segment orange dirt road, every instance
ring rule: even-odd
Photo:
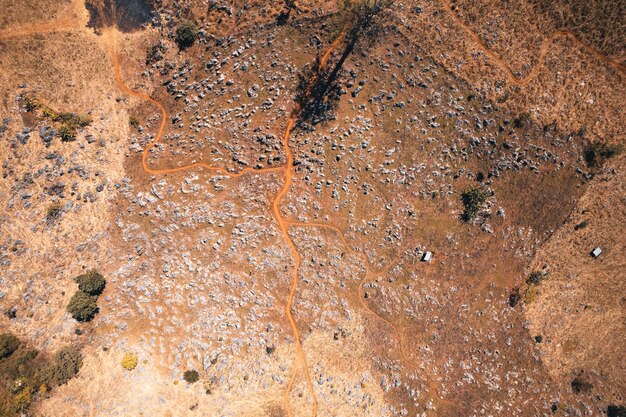
[[[223,168],[201,163],[195,163],[188,165],[174,168],[154,169],[150,167],[148,159],[151,150],[157,146],[164,133],[168,113],[164,105],[146,94],[134,91],[125,84],[122,78],[119,57],[117,51],[117,31],[111,28],[106,30],[104,35],[108,38],[109,47],[117,84],[124,93],[152,103],[158,108],[161,115],[161,120],[156,134],[152,142],[145,147],[142,156],[142,167],[147,174],[166,174],[184,171],[196,168],[203,168],[210,171],[215,171],[231,177],[238,177],[250,172],[284,172],[285,179],[282,187],[272,203],[273,213],[295,261],[292,283],[285,306],[285,314],[290,324],[295,341],[296,356],[293,368],[284,396],[284,406],[289,416],[294,416],[290,406],[289,396],[294,384],[298,369],[302,367],[304,371],[308,389],[313,399],[312,416],[317,416],[318,408],[318,403],[304,353],[297,324],[292,313],[292,307],[295,294],[299,281],[298,272],[301,261],[300,256],[295,244],[288,234],[289,222],[285,220],[280,211],[280,202],[289,190],[292,182],[292,176],[291,167],[294,161],[294,156],[289,144],[289,140],[301,110],[299,106],[295,107],[291,113],[283,137],[283,144],[285,149],[287,160],[285,165],[281,167],[258,169],[247,168],[237,173],[232,173]],[[321,70],[328,60],[333,50],[342,42],[344,34],[341,34],[329,47],[320,60],[317,70],[304,96],[308,95]]]
[[[55,21],[48,21],[33,25],[23,25],[3,30],[0,30],[0,40],[4,40],[36,34],[60,32],[70,31],[82,29],[84,25],[74,20],[59,20]]]
[[[622,74],[626,73],[626,66],[607,57],[593,47],[582,42],[572,31],[566,30],[557,31],[548,38],[544,39],[540,48],[540,55],[537,63],[526,77],[520,78],[515,77],[512,70],[503,60],[500,56],[488,48],[478,35],[473,31],[471,27],[458,17],[449,4],[448,0],[439,0],[442,7],[445,11],[449,13],[453,20],[462,27],[482,51],[494,60],[499,67],[504,71],[508,80],[517,86],[524,87],[538,75],[544,63],[545,58],[551,45],[560,38],[570,38],[580,47],[588,52],[600,61],[614,68]]]

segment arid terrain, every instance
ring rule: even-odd
[[[626,2],[611,0],[395,0],[202,0],[0,0],[0,417],[130,416],[287,417],[626,416]]]

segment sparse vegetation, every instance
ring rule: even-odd
[[[188,370],[184,372],[184,376],[183,377],[186,382],[191,384],[197,382],[199,379],[199,374],[197,371],[193,370]]]
[[[523,113],[516,117],[513,121],[513,125],[517,128],[521,128],[525,126],[531,119],[531,117],[529,113]]]
[[[487,193],[484,189],[475,187],[473,188],[469,188],[462,192],[461,197],[462,202],[464,207],[464,210],[461,216],[461,219],[466,222],[472,221],[483,207],[488,197]]]
[[[198,36],[198,31],[195,23],[189,20],[182,20],[179,24],[176,30],[176,35],[175,40],[181,50],[188,48],[193,45],[196,40]]]
[[[601,167],[608,159],[617,155],[623,151],[623,146],[610,144],[603,142],[596,142],[588,145],[585,149],[583,155],[588,167],[593,168]]]
[[[98,311],[98,307],[96,302],[97,298],[79,290],[72,296],[66,310],[71,314],[73,318],[80,322],[89,321],[93,319]]]
[[[91,118],[86,115],[82,115],[70,112],[58,112],[36,99],[26,96],[24,100],[26,110],[30,112],[39,111],[42,117],[54,122],[57,133],[62,141],[70,141],[75,139],[78,132],[81,129],[88,126],[91,122]]]
[[[17,350],[20,344],[19,339],[15,336],[9,333],[0,334],[0,360],[7,358]]]
[[[593,384],[591,383],[586,379],[582,376],[577,376],[571,383],[572,390],[577,394],[583,393],[584,394],[590,394],[593,388]]]
[[[131,371],[135,369],[137,367],[138,363],[138,356],[131,352],[127,352],[129,353],[126,353],[121,362],[121,366],[125,369]]]
[[[584,228],[588,226],[588,221],[586,220],[574,226],[574,230],[576,230],[576,231]]]
[[[545,272],[541,271],[534,271],[527,277],[526,282],[529,285],[537,285],[541,283],[545,278],[547,274]]]
[[[106,281],[102,275],[95,270],[91,269],[86,273],[79,276],[75,278],[75,283],[77,281],[79,290],[90,295],[95,296],[100,295],[104,289],[106,284]]]
[[[160,42],[146,48],[146,65],[150,65],[163,59],[163,52],[165,52],[165,46]]]
[[[134,116],[130,116],[129,121],[129,125],[134,128],[137,129],[139,128],[139,120]]]
[[[514,288],[509,296],[509,301],[508,299],[509,306],[513,308],[514,307],[518,304],[521,298],[520,292],[518,287]]]
[[[46,220],[48,223],[52,223],[58,219],[60,218],[62,211],[62,206],[58,203],[53,203],[47,207],[46,212]]]

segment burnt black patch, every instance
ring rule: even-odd
[[[111,26],[116,26],[121,32],[130,32],[141,29],[141,27],[150,21],[154,7],[154,0],[86,0],[86,7],[90,14],[90,18],[87,26],[96,30]]]

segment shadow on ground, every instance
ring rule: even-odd
[[[154,9],[153,0],[87,0],[86,7],[90,14],[90,18],[87,26],[96,30],[96,31],[110,25],[115,25],[121,32],[131,32],[140,28],[150,20],[151,13]]]

